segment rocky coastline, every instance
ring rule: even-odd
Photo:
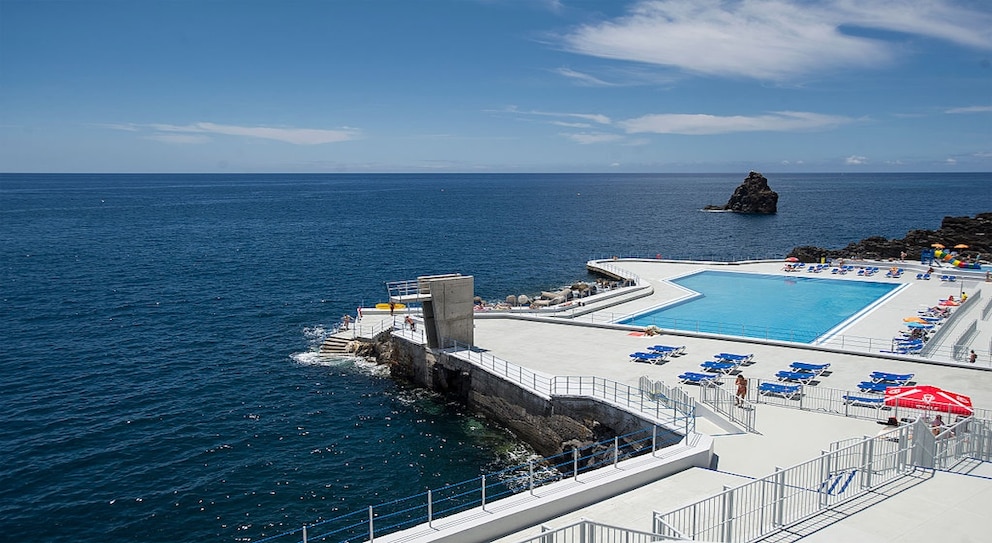
[[[944,217],[939,228],[935,230],[912,230],[902,239],[890,239],[880,236],[869,237],[840,249],[831,249],[812,246],[801,246],[793,248],[787,255],[808,263],[840,258],[882,260],[920,260],[925,251],[930,251],[937,246],[956,252],[969,261],[990,262],[992,258],[992,212],[985,212],[972,217]]]

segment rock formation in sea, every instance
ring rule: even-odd
[[[712,205],[705,206],[704,210],[729,211],[744,213],[767,214],[776,214],[778,194],[770,189],[767,179],[759,172],[751,171],[742,183],[734,192],[729,201],[724,206]]]
[[[979,258],[984,261],[992,260],[992,212],[979,213],[974,217],[944,217],[939,230],[911,230],[903,239],[889,239],[880,236],[870,237],[851,244],[842,249],[829,249],[812,246],[802,246],[794,248],[788,255],[804,262],[818,262],[822,258],[838,258],[899,259],[904,252],[907,260],[919,260],[923,251],[931,250],[935,244],[941,245],[947,250],[957,252],[966,258],[972,259]],[[954,248],[963,245],[968,247]]]

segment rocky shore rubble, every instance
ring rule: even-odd
[[[870,237],[851,244],[841,249],[830,249],[813,246],[802,246],[792,249],[787,256],[797,258],[803,262],[819,262],[821,258],[828,259],[840,258],[859,259],[888,260],[901,259],[905,252],[905,260],[919,260],[924,251],[932,250],[935,244],[956,251],[967,259],[988,262],[992,259],[992,212],[979,213],[974,217],[944,217],[938,230],[911,230],[903,239],[890,239],[880,236]],[[954,249],[962,244],[968,247]]]

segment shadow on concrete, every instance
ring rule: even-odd
[[[776,543],[790,543],[798,541],[853,516],[898,494],[924,483],[933,477],[933,471],[918,469],[913,473],[872,490],[863,495],[833,506],[813,516],[767,536],[754,540],[755,542]]]

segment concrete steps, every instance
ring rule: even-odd
[[[350,354],[347,347],[350,342],[350,339],[332,336],[329,336],[324,340],[319,349],[319,354],[323,356],[333,356],[345,354]]]

